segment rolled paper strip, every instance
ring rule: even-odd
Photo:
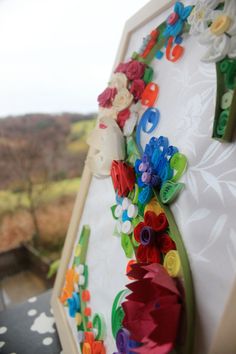
[[[122,233],[129,235],[131,232],[132,234],[133,228],[132,224],[130,220],[127,220],[123,222],[122,227],[121,229]]]
[[[166,181],[162,186],[160,192],[160,198],[163,204],[168,204],[174,201],[178,195],[184,187],[184,184],[182,183],[175,183],[171,181]]]
[[[124,328],[121,328],[118,332],[116,338],[116,344],[117,348],[120,353],[128,353],[129,351],[129,335],[130,337],[129,331]]]
[[[145,111],[140,120],[136,129],[136,143],[140,153],[143,153],[143,150],[141,144],[141,133],[142,131],[148,134],[152,133],[157,126],[159,122],[160,117],[160,113],[159,110],[153,107],[149,108]],[[144,159],[143,162],[145,162]]]
[[[176,173],[171,179],[172,182],[177,182],[181,177],[186,169],[187,165],[187,160],[186,156],[178,152],[179,153],[175,153],[170,160],[170,167],[178,172],[176,172]]]
[[[159,232],[159,233],[164,231],[168,226],[168,221],[165,214],[163,213],[161,213],[158,215],[151,211],[147,211],[144,215],[144,221],[145,225],[150,227],[155,230],[153,231]]]
[[[128,198],[124,198],[122,202],[122,210],[127,210],[129,206],[131,203],[131,202]]]
[[[139,166],[139,170],[140,172],[144,172],[147,171],[148,167],[149,169],[149,164],[147,161],[146,163],[142,162]]]
[[[87,317],[91,316],[92,311],[90,307],[86,307],[84,310],[84,315]]]
[[[84,342],[83,345],[82,350],[82,354],[92,354],[92,349],[90,343],[86,342]]]
[[[82,274],[84,274],[84,264],[79,264],[77,268],[77,272],[81,275]]]
[[[144,181],[145,184],[149,184],[150,180],[151,182],[151,177],[152,177],[150,173],[146,172],[145,171],[142,175],[141,179],[143,183]]]
[[[79,343],[82,343],[84,340],[84,336],[85,338],[84,333],[84,332],[80,330],[77,332],[77,338]]]
[[[226,110],[222,111],[219,117],[218,123],[217,126],[217,133],[220,137],[221,136],[224,134],[228,121],[229,117],[229,110]]]
[[[136,260],[130,260],[127,264],[126,269],[126,273],[127,277],[131,280],[133,280],[135,279],[129,276],[128,277],[128,273],[132,270],[132,266],[131,268],[132,265],[137,263]]]
[[[112,308],[111,320],[112,328],[112,333],[115,340],[118,331],[122,326],[122,322],[124,318],[124,312],[122,307],[121,306],[121,305],[125,298],[128,292],[127,289],[119,292],[116,296],[113,303]]]
[[[231,20],[232,21],[230,17],[226,15],[220,15],[214,20],[210,27],[210,30],[214,35],[219,36],[223,34],[228,31],[229,28],[231,24]]]
[[[140,235],[141,233],[142,228],[145,226],[144,222],[140,222],[135,226],[134,231],[134,236],[135,240],[139,243],[141,243]]]
[[[85,276],[84,275],[80,275],[79,280],[79,285],[81,285],[81,286],[85,284]]]
[[[91,346],[94,341],[94,336],[93,332],[89,331],[85,331],[87,332],[84,332],[85,338],[85,342],[88,342]]]
[[[175,62],[181,58],[184,52],[184,48],[178,44],[176,44],[173,48],[173,37],[170,37],[168,40],[168,42],[166,50],[166,56],[167,60],[172,61],[170,62]]]
[[[134,236],[134,234],[133,232],[131,237],[132,239],[132,243],[134,247],[138,247],[140,244],[140,242],[137,242]]]
[[[138,201],[142,204],[144,205],[148,203],[152,197],[153,196],[153,192],[151,187],[149,186],[147,186],[142,189],[142,190],[139,194]]]
[[[171,250],[165,255],[163,267],[167,270],[168,274],[172,277],[177,277],[181,276],[181,264],[179,256],[178,251],[174,250]]]
[[[139,263],[146,263],[147,261],[147,257],[148,247],[141,244],[140,244],[137,249],[136,254],[136,258]]]
[[[152,175],[151,178],[150,185],[151,183],[152,187],[159,188],[161,184],[161,178],[157,175]]]
[[[82,288],[83,289],[87,288],[88,282],[88,267],[86,264],[84,270],[84,276],[83,274],[84,278],[84,283],[82,280],[83,284],[80,284]]]
[[[93,326],[91,321],[88,321],[87,323],[87,327],[88,329],[92,329]]]
[[[156,198],[153,198],[145,207],[144,213],[148,212],[146,211],[151,211],[155,213],[156,215],[160,215],[159,214],[164,212],[157,200]]]
[[[221,103],[221,108],[224,110],[230,108],[233,98],[233,91],[229,91],[227,92],[222,96]]]
[[[67,301],[69,309],[69,313],[70,317],[71,317],[75,318],[76,314],[80,309],[80,300],[79,295],[75,292],[73,292],[72,297],[67,299]]]
[[[165,55],[164,54],[161,50],[158,50],[155,55],[156,59],[160,59],[158,60],[163,59],[161,58]]]
[[[116,224],[117,232],[120,233],[122,232],[122,223],[119,219]]]
[[[179,15],[175,12],[174,12],[170,14],[167,20],[167,23],[171,25],[173,25],[178,21],[179,17]]]
[[[95,337],[96,340],[103,340],[105,336],[105,320],[102,314],[100,314],[96,313],[93,318],[92,322],[93,326],[93,328],[97,330],[97,335]]]
[[[92,345],[92,353],[95,354],[106,354],[106,351],[104,345],[102,341],[94,341]]]
[[[165,254],[172,250],[175,250],[176,248],[176,247],[175,243],[167,233],[162,233],[158,238],[158,243],[160,251]]]
[[[172,157],[175,153],[179,152],[177,147],[171,145],[169,146],[168,147],[166,153],[168,156]]]
[[[154,72],[152,68],[150,67],[146,67],[145,70],[144,74],[143,79],[147,85],[149,83],[152,81]]]
[[[129,218],[135,218],[138,214],[138,207],[136,205],[132,204],[130,204],[128,208],[128,209],[127,213]]]
[[[226,59],[222,61],[220,65],[220,71],[223,73],[225,73],[229,70],[230,64],[229,60]]]
[[[82,321],[82,317],[81,313],[76,313],[75,317],[76,325],[79,326],[81,325]]]
[[[140,240],[143,245],[146,246],[152,243],[154,239],[154,238],[156,235],[155,231],[150,227],[148,226],[144,226],[141,231],[140,236]]]
[[[183,41],[183,37],[179,35],[175,37],[174,43],[177,44],[181,44]]]
[[[74,288],[75,292],[79,292],[79,285],[78,284],[74,284]]]
[[[149,107],[153,107],[156,100],[159,92],[159,88],[158,85],[153,82],[149,82],[151,83],[148,83],[143,93],[142,94],[141,101],[142,105]]]
[[[124,210],[122,214],[122,221],[123,223],[127,221],[130,221],[130,219],[128,215],[128,210]]]
[[[91,297],[90,292],[90,291],[86,289],[82,291],[81,296],[83,302],[89,302]]]
[[[226,73],[225,79],[226,87],[233,90],[236,88],[236,62],[235,60],[231,62],[230,63],[229,67]]]
[[[124,251],[127,258],[132,258],[133,254],[133,247],[130,237],[126,234],[122,233],[121,240],[121,245]]]
[[[118,204],[115,209],[114,212],[114,214],[116,218],[120,218],[122,215],[122,206],[119,204]]]
[[[81,246],[79,243],[76,247],[75,252],[75,256],[78,257],[80,256],[82,247]]]

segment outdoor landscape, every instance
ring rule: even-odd
[[[0,120],[0,249],[1,253],[17,248],[23,243],[27,243],[37,250],[39,254],[53,261],[59,258],[64,241],[74,202],[75,196],[79,188],[80,178],[87,152],[86,137],[95,124],[94,115],[68,114],[53,115],[41,114],[29,114],[24,116],[10,117]]]

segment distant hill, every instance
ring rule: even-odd
[[[28,114],[20,116],[10,116],[0,120],[0,189],[24,189],[24,182],[27,178],[27,174],[33,175],[36,182],[40,183],[42,179],[45,179],[45,173],[48,180],[54,181],[77,177],[81,174],[83,167],[85,157],[87,152],[86,137],[94,125],[94,120],[95,114],[86,115],[73,113],[64,113],[62,114]]]

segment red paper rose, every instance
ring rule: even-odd
[[[127,287],[132,292],[126,298],[127,300],[122,305],[124,312],[123,327],[131,333],[129,337],[143,345],[139,347],[131,350],[136,353],[149,354],[168,354],[175,346],[179,330],[181,315],[182,299],[175,282],[161,265],[157,264],[151,264],[146,266],[141,264],[133,264],[128,275],[137,280],[128,284]]]
[[[132,191],[134,187],[135,181],[135,173],[133,167],[132,167],[125,163],[121,161],[114,161],[112,162],[111,173],[111,177],[113,182],[114,188],[120,197],[124,197],[128,195],[130,191]]]
[[[171,250],[175,250],[176,248],[175,242],[174,242],[168,234],[164,233],[161,235],[160,235],[158,240],[159,246],[160,251],[165,254],[169,252]]]
[[[99,105],[100,106],[104,108],[110,108],[112,106],[112,102],[115,97],[117,93],[117,89],[115,88],[107,87],[97,98]]]
[[[134,229],[134,237],[136,241],[140,243],[137,249],[136,254],[137,261],[140,263],[161,263],[162,259],[161,253],[166,253],[170,250],[175,249],[175,244],[167,233],[164,233],[168,226],[168,222],[166,217],[164,213],[161,213],[158,215],[151,211],[147,211],[144,216],[144,222],[138,223]]]
[[[131,80],[141,79],[143,77],[145,69],[145,64],[137,61],[135,60],[131,60],[127,65],[126,72],[125,72],[128,79]]]
[[[130,112],[129,108],[127,108],[124,110],[119,112],[117,116],[117,122],[120,128],[123,129],[124,126],[126,121],[130,116],[131,112]]]
[[[117,67],[114,72],[117,73],[126,73],[126,71],[128,63],[120,63]]]
[[[130,93],[134,96],[134,100],[137,101],[140,99],[145,88],[145,82],[141,79],[137,79],[133,81],[130,88]]]

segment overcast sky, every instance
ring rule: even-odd
[[[97,109],[96,97],[104,87],[110,74],[125,21],[148,1],[146,0],[41,0],[0,0],[0,116],[36,112],[59,112],[63,111],[76,112],[90,112]]]

